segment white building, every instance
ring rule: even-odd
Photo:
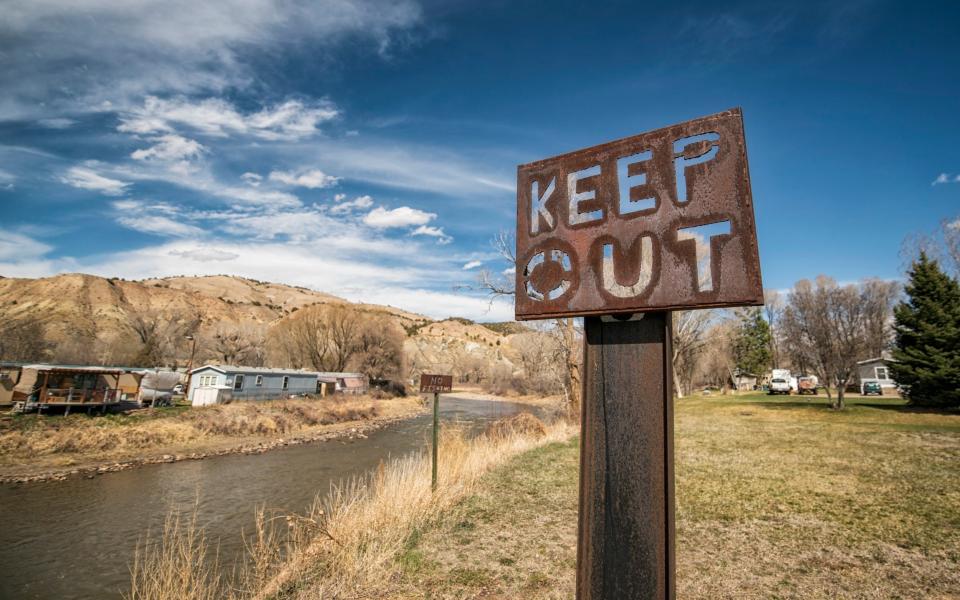
[[[188,398],[194,406],[199,406],[219,403],[227,399],[263,400],[318,393],[318,373],[310,371],[218,365],[206,365],[191,371],[191,377]]]

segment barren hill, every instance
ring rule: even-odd
[[[409,365],[416,370],[434,368],[446,371],[455,367],[464,370],[498,364],[510,369],[515,361],[515,352],[508,342],[519,326],[489,327],[458,319],[437,322],[425,316],[386,306],[352,303],[333,295],[304,288],[231,276],[177,277],[131,281],[80,274],[66,274],[45,278],[0,278],[0,323],[29,319],[43,323],[46,340],[64,356],[77,356],[80,362],[121,362],[126,355],[122,350],[134,338],[134,322],[138,316],[149,315],[171,321],[192,321],[190,332],[201,338],[208,338],[221,328],[270,328],[300,309],[317,304],[348,304],[364,312],[386,315],[403,328],[407,335],[404,346]]]

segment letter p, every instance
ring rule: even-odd
[[[719,133],[709,132],[679,139],[674,142],[674,158],[676,175],[677,195],[678,202],[682,204],[688,202],[685,170],[688,167],[706,162],[716,157],[719,146]]]

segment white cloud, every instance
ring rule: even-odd
[[[373,206],[373,198],[368,195],[360,196],[351,201],[341,202],[346,196],[345,194],[337,194],[334,199],[339,203],[330,208],[330,213],[336,215],[347,214],[356,210],[364,210]]]
[[[403,206],[395,209],[389,210],[382,207],[377,207],[363,217],[363,222],[369,226],[379,229],[425,225],[438,216],[434,213],[430,213],[409,207]]]
[[[9,172],[2,169],[0,169],[0,188],[9,189],[14,189],[14,183],[16,180],[16,176]]]
[[[148,203],[135,200],[121,200],[113,203],[115,214],[115,221],[122,226],[144,233],[167,237],[199,237],[205,234],[203,230],[186,222],[187,218],[183,216],[177,207],[163,202]]]
[[[329,58],[329,48],[348,39],[355,48],[386,52],[396,32],[405,32],[420,23],[421,10],[414,0],[338,0],[326,3],[307,0],[222,0],[198,3],[194,0],[35,0],[4,4],[0,30],[6,56],[17,57],[0,70],[0,120],[49,117],[51,112],[79,113],[102,110],[104,103],[121,108],[140,102],[146,95],[199,95],[248,88],[259,82],[252,68],[283,57],[293,47],[313,57],[320,68]],[[289,124],[287,133],[294,134],[302,122],[284,117]],[[259,116],[259,122],[269,121],[268,116]]]
[[[444,245],[451,243],[454,239],[452,237],[447,235],[442,228],[438,227],[422,225],[418,227],[409,234],[412,236],[425,236],[437,238],[437,244]]]
[[[339,116],[339,110],[328,99],[305,103],[299,100],[289,100],[280,104],[263,108],[257,112],[244,114],[229,102],[221,98],[209,98],[199,101],[192,101],[182,97],[168,100],[150,96],[145,101],[143,106],[128,111],[121,116],[121,123],[117,129],[122,132],[144,135],[173,132],[178,127],[184,127],[205,135],[217,137],[226,137],[232,134],[249,135],[269,140],[295,140],[308,137],[318,132],[318,126]]]
[[[151,181],[161,181],[215,197],[228,202],[249,205],[268,205],[276,208],[287,207],[297,207],[301,205],[299,198],[293,194],[276,190],[269,190],[246,186],[236,186],[224,183],[217,179],[208,168],[192,169],[168,168],[169,164],[163,164],[160,169],[145,163],[141,165],[114,166],[112,172],[129,179]],[[175,166],[183,163],[174,163]]]
[[[241,179],[249,185],[253,187],[259,187],[263,179],[261,175],[254,173],[250,172],[246,172],[241,175]]]
[[[476,260],[472,260],[463,265],[462,270],[468,270],[473,269],[482,265],[482,261]]]
[[[172,256],[178,256],[199,262],[216,262],[231,261],[239,257],[239,254],[214,248],[198,247],[198,248],[187,250],[172,250],[167,253]]]
[[[515,180],[505,173],[501,175],[490,171],[480,160],[461,155],[442,148],[412,144],[398,144],[395,140],[367,137],[349,137],[334,139],[320,137],[303,144],[292,145],[286,150],[291,157],[307,152],[323,156],[324,166],[346,178],[396,188],[429,191],[461,198],[515,196]]]
[[[148,148],[134,151],[130,156],[136,160],[156,160],[173,162],[199,158],[207,150],[203,145],[193,140],[174,134],[167,134],[152,138],[155,144]]]
[[[70,168],[63,177],[59,180],[67,185],[86,190],[97,191],[105,195],[114,196],[122,195],[130,184],[122,181],[103,176],[88,168],[76,166]]]
[[[177,221],[165,216],[144,214],[133,216],[121,216],[116,219],[117,223],[123,226],[140,232],[167,237],[198,237],[203,234],[203,230],[197,227]]]
[[[51,129],[66,129],[75,124],[74,120],[68,118],[58,117],[50,118],[41,119],[37,122],[42,126]]]
[[[289,171],[272,171],[269,175],[269,180],[279,182],[287,185],[304,187],[310,189],[314,189],[331,187],[337,184],[340,178],[328,175],[318,169],[310,169],[297,172]]]
[[[44,243],[38,241],[28,236],[0,229],[0,262],[11,262],[16,263],[38,259],[51,251],[52,247]]]
[[[939,184],[950,183],[951,179],[949,175],[945,173],[940,173],[937,177],[931,184],[931,186],[935,186]]]

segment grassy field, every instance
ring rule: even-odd
[[[960,598],[960,415],[910,411],[897,399],[852,399],[844,412],[828,411],[826,398],[769,397],[757,394],[732,397],[691,398],[678,401],[676,432],[678,598]],[[572,598],[575,577],[578,449],[575,442],[553,444],[530,451],[486,475],[475,492],[426,526],[412,530],[395,560],[394,582],[383,598]]]

